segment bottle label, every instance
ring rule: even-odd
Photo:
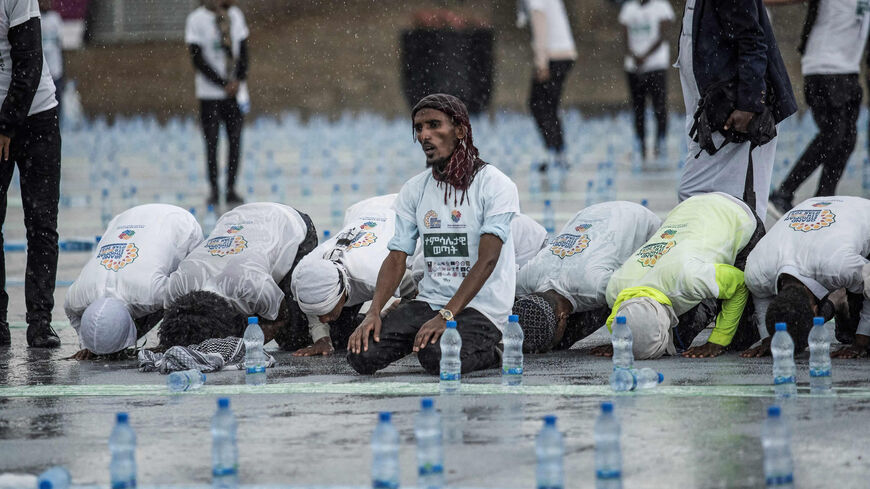
[[[249,367],[246,369],[246,373],[249,374],[265,373],[267,367],[263,366],[257,366],[255,367]]]
[[[563,486],[559,485],[539,485],[538,484],[537,489],[563,489]]]
[[[831,375],[831,370],[829,369],[810,369],[810,376],[813,377],[830,377]]]
[[[517,367],[507,368],[503,367],[502,370],[502,374],[505,375],[522,375],[523,373],[523,367]]]
[[[443,466],[439,464],[427,464],[418,467],[418,473],[420,477],[424,476],[435,475],[443,473]]]
[[[443,381],[458,381],[462,378],[460,373],[455,373],[441,372],[440,375],[440,380]]]
[[[374,479],[372,485],[373,489],[398,489],[398,483],[393,481],[380,480]]]
[[[136,478],[132,478],[128,480],[113,481],[111,485],[112,489],[136,489]]]
[[[774,378],[774,385],[780,385],[792,383],[792,384],[796,382],[795,377],[793,376],[778,376]]]
[[[785,485],[790,485],[794,483],[793,474],[788,474],[784,475],[770,476],[766,477],[766,483],[767,487],[773,487]]]
[[[232,476],[237,474],[237,469],[234,465],[233,467],[214,467],[212,473],[213,477],[221,477]]]
[[[621,478],[621,470],[596,470],[596,478],[599,480],[616,480]]]

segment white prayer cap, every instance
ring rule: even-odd
[[[303,313],[315,316],[321,316],[329,313],[335,308],[345,291],[346,284],[344,282],[346,273],[342,269],[341,265],[330,260],[313,258],[300,261],[293,273],[291,281],[291,290],[295,299]]]
[[[627,300],[619,306],[617,316],[626,316],[626,322],[631,330],[633,339],[633,351],[635,359],[641,360],[658,358],[666,352],[673,355],[676,351],[671,338],[671,328],[677,324],[677,317],[672,307],[664,305],[649,297],[636,297]]]
[[[82,347],[87,349],[93,353],[100,355],[115,353],[136,345],[137,331],[133,320],[124,302],[114,298],[100,298],[88,306],[84,311],[78,333]]]

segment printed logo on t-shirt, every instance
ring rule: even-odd
[[[351,243],[347,246],[346,252],[350,252],[352,249],[370,246],[377,241],[377,235],[373,233],[369,232],[362,233],[362,232],[356,235]]]
[[[637,252],[637,260],[641,265],[643,267],[654,267],[657,262],[677,244],[676,240],[671,240],[666,242],[651,243],[644,246]]]
[[[462,215],[460,211],[456,209],[453,209],[451,213],[451,219],[454,223],[458,223],[460,220]]]
[[[444,261],[437,261],[426,260],[427,273],[434,278],[443,278],[458,277],[462,278],[466,277],[471,267],[471,262],[468,260]]]
[[[233,225],[228,228],[226,232],[229,234],[235,234],[241,231],[244,227],[243,225]]]
[[[204,246],[209,252],[213,256],[221,257],[241,253],[247,246],[247,242],[242,235],[235,235],[233,236],[222,236],[209,239]]]
[[[563,234],[553,238],[550,242],[550,250],[552,254],[562,259],[582,253],[588,246],[591,240],[587,234],[581,235]]]
[[[424,215],[423,222],[425,227],[429,229],[436,229],[441,227],[441,222],[437,214],[434,210],[430,210]]]
[[[428,258],[459,257],[469,257],[467,233],[430,233],[423,235],[423,246],[424,256]]]
[[[118,235],[118,238],[124,240],[128,240],[133,237],[136,233],[132,230],[130,229],[126,229]]]
[[[377,223],[372,221],[368,221],[360,225],[360,229],[364,230],[371,229],[377,226]]]
[[[830,206],[832,202],[826,201],[824,202],[819,202],[812,204],[813,207],[817,207],[817,208]]]
[[[586,231],[592,227],[592,224],[587,223],[583,223],[575,227],[575,230],[582,233]]]
[[[105,269],[116,272],[134,261],[138,256],[138,247],[133,243],[116,243],[102,246],[97,253],[97,260]]]
[[[788,213],[784,219],[786,222],[790,222],[789,227],[795,231],[808,232],[818,230],[832,225],[835,221],[836,216],[830,209],[801,209],[799,210],[793,210]]]
[[[677,231],[673,229],[667,229],[659,236],[663,239],[667,239],[669,240],[671,239],[676,235]]]

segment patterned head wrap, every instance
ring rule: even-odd
[[[466,137],[460,141],[443,170],[434,169],[439,181],[439,186],[443,182],[448,184],[445,189],[445,205],[451,188],[463,191],[459,203],[464,202],[465,194],[478,170],[487,163],[480,159],[478,149],[474,146],[471,126],[468,112],[464,103],[456,97],[448,94],[430,94],[419,101],[414,107],[411,115],[412,121],[417,112],[425,108],[430,108],[443,112],[451,118],[454,124],[466,127]],[[456,204],[456,194],[454,190],[454,204]]]
[[[557,327],[557,321],[555,311],[555,305],[549,301],[541,294],[531,294],[519,298],[514,302],[513,313],[519,316],[519,321],[524,333],[523,351],[527,353],[545,352],[551,348]]]

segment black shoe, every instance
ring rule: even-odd
[[[28,325],[26,333],[28,346],[34,348],[59,348],[61,344],[60,340],[57,334],[47,321],[40,321]]]
[[[244,201],[241,196],[238,195],[235,191],[231,189],[227,192],[226,197],[226,205],[232,207],[240,205],[244,203]]]
[[[786,194],[778,190],[771,192],[769,198],[769,202],[782,214],[784,214],[793,208],[792,198]]]
[[[206,205],[210,205],[216,207],[219,203],[219,195],[217,191],[218,190],[212,190],[210,194],[210,195],[206,201]]]
[[[8,323],[4,321],[0,325],[0,347],[5,346],[11,346],[11,336]]]

